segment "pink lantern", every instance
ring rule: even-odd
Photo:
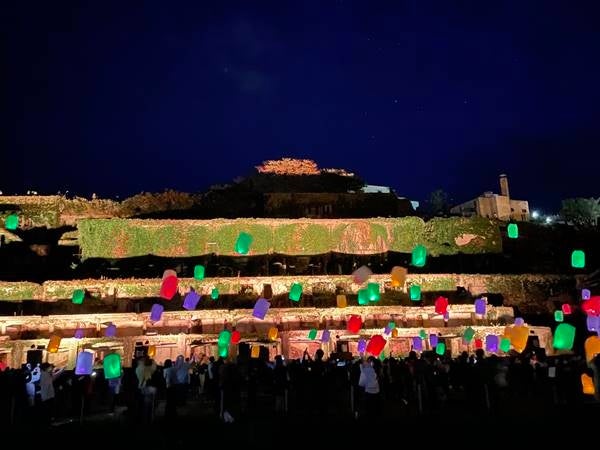
[[[413,337],[412,340],[412,346],[414,351],[419,351],[420,353],[423,349],[423,345],[422,340],[420,337]]]
[[[359,268],[353,272],[352,276],[353,278],[353,282],[357,284],[362,284],[367,281],[372,274],[372,272],[368,267],[363,265]]]
[[[430,344],[431,347],[433,348],[437,346],[438,342],[439,339],[437,334],[430,334],[429,338]]]
[[[86,351],[81,351],[77,356],[75,371],[75,375],[91,375],[93,371],[93,363],[94,353]]]
[[[158,304],[153,304],[150,314],[150,319],[152,322],[156,322],[160,321],[164,308],[162,305]]]
[[[330,331],[326,329],[322,331],[321,342],[325,343],[329,342],[330,338]]]
[[[442,296],[441,296],[436,299],[435,304],[435,310],[436,314],[438,314],[442,315],[446,313],[448,306],[448,299]]]
[[[262,320],[264,319],[269,309],[271,304],[264,298],[259,298],[256,303],[254,307],[252,315],[256,318]]]
[[[109,324],[105,330],[105,333],[104,333],[106,337],[114,337],[116,334],[117,329],[116,325],[111,323],[112,324]]]
[[[177,275],[176,271],[171,269],[168,269],[163,272],[162,280],[164,281],[167,277],[171,276],[175,276],[176,277]]]
[[[366,351],[372,355],[376,357],[381,353],[386,344],[386,340],[380,335],[372,336],[367,345]]]
[[[496,335],[487,335],[486,338],[486,351],[491,352],[496,352],[498,351],[499,343],[499,337]]]
[[[177,292],[178,286],[178,280],[176,276],[168,275],[162,282],[160,293],[160,297],[170,301],[174,297]]]
[[[561,307],[563,314],[568,315],[572,313],[572,310],[570,304],[565,303],[564,305],[563,303]]]
[[[347,324],[347,330],[354,334],[357,334],[360,330],[362,326],[362,318],[357,315],[353,315],[348,319]]]
[[[200,295],[193,290],[191,290],[191,291],[187,293],[184,299],[183,306],[184,309],[189,310],[195,310],[200,300]]]

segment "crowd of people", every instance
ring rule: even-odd
[[[306,350],[302,359],[287,362],[279,355],[273,361],[239,356],[235,359],[204,357],[194,361],[179,355],[175,361],[167,360],[160,366],[147,356],[134,361],[134,369],[124,369],[121,378],[105,380],[101,368],[89,376],[77,376],[71,371],[57,369],[46,363],[34,367],[26,365],[19,369],[6,369],[0,372],[0,418],[15,423],[36,423],[45,425],[62,420],[77,420],[96,413],[122,411],[126,417],[137,421],[174,420],[178,415],[190,413],[185,403],[193,403],[201,414],[209,414],[226,421],[233,421],[256,412],[282,414],[309,414],[313,415],[346,414],[355,418],[368,420],[386,414],[419,415],[451,408],[463,408],[484,413],[524,405],[544,408],[554,405],[593,401],[595,397],[582,394],[581,375],[586,372],[597,383],[600,357],[588,364],[584,358],[575,355],[548,357],[541,350],[501,358],[495,355],[486,356],[481,349],[470,355],[465,352],[457,358],[441,357],[433,352],[411,353],[405,358],[388,357],[382,360],[374,357],[349,359],[325,358],[322,349],[310,356]]]

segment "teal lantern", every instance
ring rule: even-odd
[[[235,244],[235,252],[239,254],[244,255],[248,254],[253,240],[252,236],[249,233],[241,232],[238,237]]]
[[[572,252],[571,259],[571,264],[573,268],[584,268],[585,266],[585,252],[582,250],[575,250]]]
[[[85,296],[85,291],[81,289],[78,289],[73,292],[72,299],[72,303],[75,304],[82,304],[84,300]]]
[[[105,356],[103,363],[104,373],[105,379],[110,379],[119,378],[121,375],[121,358],[119,354],[116,353],[112,353]]]
[[[427,253],[426,248],[422,245],[417,245],[412,252],[411,264],[416,267],[424,267],[426,263]]]
[[[196,265],[194,268],[194,279],[198,280],[200,281],[204,279],[205,275],[205,267],[202,265]]]
[[[211,292],[211,299],[213,300],[217,300],[219,297],[219,290],[217,288],[213,288]]]
[[[308,339],[312,340],[316,339],[317,334],[317,330],[314,328],[310,330],[308,334]]]
[[[18,215],[14,214],[10,214],[12,215],[7,216],[5,220],[5,228],[8,230],[15,230],[18,228],[19,224],[19,219]]]
[[[290,289],[289,295],[289,299],[296,302],[300,301],[302,295],[302,291],[303,289],[302,284],[298,283],[293,283]]]
[[[369,301],[369,290],[366,288],[358,290],[358,304],[361,305],[367,305]]]
[[[553,347],[558,350],[571,350],[573,346],[574,342],[575,334],[575,327],[569,324],[565,323],[560,323],[555,330],[553,342]]]
[[[377,283],[368,283],[367,287],[368,295],[368,300],[372,302],[376,302],[380,300],[380,285]]]
[[[510,223],[507,228],[507,233],[509,238],[513,239],[517,239],[519,237],[519,233],[518,226],[516,223]]]
[[[412,301],[417,301],[421,300],[421,287],[418,285],[411,285],[409,289],[409,294],[411,302]]]

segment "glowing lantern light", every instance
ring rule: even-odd
[[[256,345],[253,345],[251,348],[251,358],[259,358],[260,354],[260,346]]]
[[[417,245],[412,252],[411,260],[411,264],[416,267],[424,267],[426,263],[427,253],[426,248],[422,245]]]
[[[441,296],[436,299],[435,304],[435,310],[436,314],[438,314],[442,315],[447,311],[448,303],[448,299],[442,296]]]
[[[201,281],[202,280],[205,278],[205,267],[202,265],[195,265],[194,270],[194,276],[193,274],[194,279]]]
[[[148,357],[153,358],[156,356],[156,346],[154,345],[150,345],[148,348]]]
[[[390,334],[392,330],[389,326],[390,325],[386,325],[386,327],[384,329],[384,333],[385,335],[389,335]]]
[[[357,334],[360,330],[362,326],[362,318],[357,315],[353,315],[348,319],[347,324],[347,330],[354,334]]]
[[[75,370],[75,375],[91,375],[93,371],[93,363],[94,353],[86,351],[81,351],[77,356]]]
[[[419,352],[423,350],[422,340],[421,337],[413,337],[412,340],[412,344],[413,350],[418,351],[420,351]]]
[[[563,314],[568,315],[570,315],[572,312],[571,305],[567,303],[564,304],[563,303],[561,307]]]
[[[407,269],[403,267],[397,266],[396,266],[392,268],[391,275],[391,283],[392,287],[400,287],[404,286],[406,279],[407,273]]]
[[[374,302],[376,302],[380,300],[380,291],[379,293],[380,285],[377,283],[368,283],[367,288],[369,297],[369,301]]]
[[[591,291],[588,289],[583,289],[582,292],[582,300],[589,300],[591,296]]]
[[[487,335],[485,341],[486,347],[486,351],[494,353],[498,351],[499,341],[499,339],[497,335]]]
[[[560,323],[556,329],[554,334],[553,345],[554,348],[560,350],[571,350],[573,346],[574,342],[575,334],[575,327],[569,324],[565,323]]]
[[[600,331],[600,316],[593,316],[589,315],[591,316],[587,316],[586,321],[587,329],[592,332],[596,332]]]
[[[598,354],[600,353],[600,337],[596,336],[591,336],[586,339],[584,346],[586,356],[586,360],[589,362]]]
[[[218,288],[213,288],[211,291],[211,299],[213,300],[217,300],[219,297],[219,292]]]
[[[346,295],[342,294],[340,294],[336,296],[336,303],[338,308],[343,308],[347,307],[347,300]]]
[[[510,339],[506,337],[503,337],[500,342],[500,350],[506,353],[510,351]]]
[[[321,342],[325,343],[329,342],[330,338],[330,331],[326,329],[327,330],[322,331]]]
[[[308,334],[308,339],[312,340],[316,339],[317,334],[317,330],[314,328],[310,330]]]
[[[480,299],[476,299],[474,304],[475,308],[475,314],[482,316],[486,315],[486,301],[482,298],[478,298]]]
[[[372,336],[367,345],[366,351],[372,355],[376,357],[381,353],[386,344],[386,340],[380,335]]]
[[[563,314],[562,310],[556,310],[554,313],[554,318],[556,322],[563,322],[564,318],[564,314]]]
[[[516,223],[510,223],[507,228],[507,233],[509,238],[514,239],[518,238],[519,237],[519,233],[518,226]]]
[[[261,320],[265,320],[264,319],[269,309],[271,304],[267,300],[263,298],[259,298],[256,303],[254,307],[252,315],[256,318]]]
[[[240,342],[241,338],[241,334],[239,331],[235,330],[231,333],[231,343],[233,344],[237,344]]]
[[[358,304],[360,305],[364,305],[368,304],[369,300],[369,293],[368,289],[364,288],[365,289],[360,289],[358,292]]]
[[[396,328],[396,325],[394,321],[390,321],[387,326],[388,326],[389,329],[392,330]]]
[[[191,291],[187,293],[185,297],[184,296],[183,308],[187,310],[195,310],[201,298],[199,294],[192,290]]]
[[[450,316],[449,315],[449,311],[447,311],[443,314],[443,318],[445,322],[448,322]]]
[[[409,294],[411,302],[412,301],[417,301],[421,300],[421,287],[418,285],[411,285],[409,289]]]
[[[510,336],[511,343],[513,347],[516,351],[520,353],[524,351],[527,345],[527,342],[530,334],[528,326],[515,326],[510,329]]]
[[[178,277],[170,275],[163,279],[160,291],[160,297],[170,301],[174,297],[177,292],[178,284]]]
[[[366,341],[364,339],[360,339],[358,342],[358,352],[362,354],[363,353],[365,353],[367,345]]]
[[[57,353],[60,347],[61,339],[61,337],[57,335],[52,335],[49,340],[48,346],[47,347],[47,351],[50,353]]]
[[[463,336],[463,340],[467,343],[470,343],[473,338],[475,335],[475,331],[470,327],[468,327],[464,332]]]
[[[119,378],[121,375],[121,358],[119,354],[115,353],[112,353],[105,356],[103,363],[104,373],[105,379],[110,379]]]
[[[399,329],[396,328],[392,329],[391,334],[391,335],[393,338],[397,338],[398,336],[398,330]]]
[[[439,341],[436,347],[436,353],[441,356],[442,356],[445,354],[446,348],[445,343]]]
[[[79,329],[79,328],[75,330],[74,337],[76,339],[82,339],[84,337],[84,333],[85,334],[83,329]]]
[[[594,395],[595,393],[595,388],[593,380],[590,376],[585,373],[581,375],[581,379],[583,394],[588,395]]]
[[[298,283],[293,283],[291,287],[289,295],[289,299],[296,302],[300,301],[301,295],[302,297],[302,293],[303,287],[302,289],[302,284]]]
[[[525,323],[523,318],[519,317],[517,317],[514,322],[515,326],[521,326]]]
[[[104,333],[106,337],[113,337],[116,335],[117,329],[116,325],[112,323],[110,324],[109,324],[105,330],[105,333]]]
[[[15,230],[18,228],[19,224],[19,219],[18,215],[14,214],[10,214],[12,215],[7,216],[5,220],[5,229],[10,230]]]
[[[171,269],[168,269],[164,271],[162,277],[162,281],[171,276],[175,276],[176,278],[177,274],[176,271]]]
[[[476,350],[477,349],[479,349],[483,348],[483,343],[482,339],[478,338],[475,338],[474,342]]]
[[[218,346],[228,346],[231,341],[231,332],[228,330],[222,330],[219,335],[218,338]]]
[[[156,322],[160,321],[164,310],[163,306],[159,304],[153,304],[150,314],[150,319],[152,322]]]
[[[238,236],[237,240],[235,244],[235,252],[239,254],[245,255],[249,253],[250,247],[252,243],[253,239],[251,235],[242,231]]]
[[[591,315],[600,316],[600,296],[593,296],[588,300],[582,302],[581,306],[583,310],[586,314]]]
[[[271,340],[276,340],[278,336],[278,329],[275,327],[270,327],[268,331],[268,338]]]
[[[368,267],[363,265],[357,269],[352,273],[353,282],[356,284],[362,284],[368,280],[372,274],[372,272]]]
[[[429,342],[431,347],[434,348],[438,345],[439,339],[439,338],[437,334],[430,334],[429,337]]]
[[[84,300],[85,296],[85,291],[81,289],[78,289],[73,292],[72,299],[72,303],[75,304],[82,304]]]
[[[585,266],[585,254],[583,250],[575,250],[572,252],[571,259],[571,264],[573,268],[584,268]]]
[[[427,335],[426,331],[423,329],[422,328],[419,332],[419,335],[421,339],[426,339]]]
[[[218,345],[218,351],[219,357],[223,358],[227,358],[229,352],[228,345]]]

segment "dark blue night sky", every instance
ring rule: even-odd
[[[7,193],[31,189],[49,193],[67,189],[81,194],[120,195],[171,188],[195,192],[246,173],[262,160],[284,156],[313,158],[323,167],[342,167],[357,172],[369,183],[393,186],[399,194],[422,201],[435,187],[447,190],[456,201],[464,201],[486,190],[498,191],[497,174],[508,173],[513,197],[529,199],[531,206],[556,211],[563,197],[600,195],[598,171],[600,160],[600,6],[571,1],[315,1],[213,2],[9,2],[0,5],[2,31],[2,116],[0,189]]]

